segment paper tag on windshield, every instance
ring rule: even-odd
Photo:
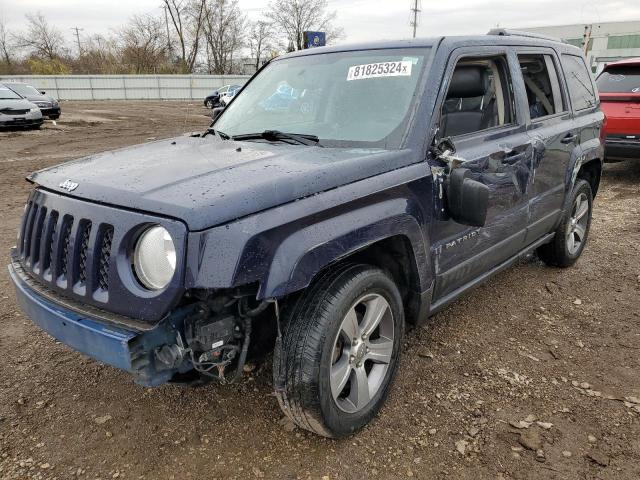
[[[412,61],[402,61],[384,62],[352,66],[349,69],[347,77],[347,81],[357,80],[371,78],[402,76],[411,76],[412,66]]]

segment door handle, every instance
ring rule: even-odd
[[[573,133],[568,133],[561,141],[561,143],[565,144],[569,144],[574,142],[576,141],[578,137],[577,134]]]

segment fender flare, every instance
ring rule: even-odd
[[[402,236],[409,240],[413,252],[419,284],[415,286],[418,291],[425,291],[429,284],[428,252],[425,239],[418,219],[409,210],[410,202],[402,198],[395,198],[346,212],[341,215],[323,219],[294,232],[282,241],[272,258],[267,279],[261,285],[258,298],[278,298],[307,287],[321,270],[377,242],[391,237]]]

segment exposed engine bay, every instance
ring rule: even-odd
[[[278,306],[276,300],[269,300],[258,303],[250,300],[253,295],[240,291],[218,295],[207,291],[191,293],[196,300],[190,309],[190,314],[185,316],[181,328],[176,329],[175,344],[163,344],[155,349],[155,359],[167,368],[178,370],[185,373],[176,375],[174,381],[182,383],[201,383],[216,380],[223,384],[236,382],[241,376],[248,359],[261,357],[273,348],[274,342],[279,335]],[[252,342],[252,334],[257,333],[256,340]]]

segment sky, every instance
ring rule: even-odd
[[[496,26],[511,28],[614,21],[640,20],[640,0],[420,0],[422,10],[419,16],[418,37],[461,34],[481,34]],[[68,42],[72,43],[72,27],[84,28],[81,34],[106,33],[124,23],[134,14],[161,13],[161,0],[0,0],[0,16],[4,17],[9,30],[18,31],[24,28],[24,17],[26,13],[40,11],[63,32]],[[406,38],[411,36],[409,7],[413,0],[329,0],[329,8],[337,13],[337,24],[344,29],[345,37],[339,43]],[[240,8],[252,19],[260,19],[270,0],[239,0]]]

